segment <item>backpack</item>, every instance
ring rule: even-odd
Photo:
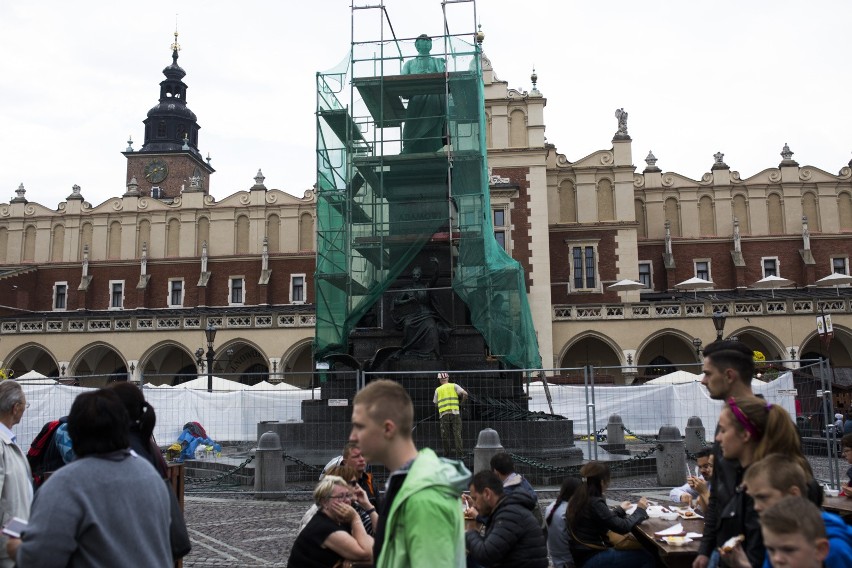
[[[57,428],[62,424],[67,422],[67,416],[48,422],[44,425],[33,441],[27,453],[27,458],[32,472],[34,488],[36,489],[44,483],[44,474],[60,468],[65,464],[62,457],[54,442],[54,438]]]

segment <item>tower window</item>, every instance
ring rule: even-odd
[[[165,121],[161,121],[158,123],[157,132],[157,137],[160,138],[165,138],[167,130]]]

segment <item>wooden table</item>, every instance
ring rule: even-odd
[[[825,496],[823,506],[825,510],[839,515],[845,519],[847,523],[852,523],[852,498],[846,497],[829,497]]]
[[[658,552],[663,562],[670,568],[678,568],[691,567],[693,561],[697,555],[700,543],[700,538],[696,538],[691,542],[683,546],[672,546],[662,541],[654,533],[667,529],[676,524],[681,523],[686,533],[692,532],[702,534],[704,526],[703,519],[686,520],[678,518],[675,522],[656,518],[649,518],[635,527],[633,532],[642,540],[650,543]]]

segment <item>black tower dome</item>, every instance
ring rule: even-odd
[[[147,152],[188,151],[201,158],[197,147],[199,127],[196,116],[186,105],[186,96],[187,86],[182,80],[186,73],[177,63],[180,47],[176,40],[179,33],[175,32],[175,41],[172,45],[172,63],[163,70],[166,79],[160,83],[160,94],[159,103],[148,112],[145,122],[145,130],[144,145],[139,152]]]

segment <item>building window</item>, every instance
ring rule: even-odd
[[[778,257],[765,257],[761,259],[762,264],[763,278],[770,276],[779,276]]]
[[[109,305],[110,309],[123,309],[124,295],[124,281],[113,280],[109,282],[110,290],[110,303]]]
[[[695,277],[703,279],[711,282],[711,273],[710,268],[711,264],[710,260],[704,259],[702,260],[695,260],[694,265]]]
[[[643,284],[646,288],[651,289],[653,288],[652,269],[652,264],[649,262],[639,262],[639,282]]]
[[[576,290],[583,290],[596,289],[596,252],[594,246],[572,246],[572,253],[573,288]]]
[[[243,305],[244,301],[244,277],[231,277],[229,287],[229,305]]]
[[[173,279],[169,281],[169,307],[182,307],[184,299],[184,283],[182,279]]]
[[[53,310],[65,310],[67,307],[67,293],[68,289],[67,282],[57,282],[54,284],[53,303]]]
[[[305,274],[300,274],[298,275],[291,275],[290,296],[290,303],[305,303]]]
[[[842,257],[833,257],[832,260],[832,272],[845,275],[848,275],[848,258]]]
[[[507,246],[507,227],[505,221],[506,217],[506,213],[504,209],[494,209],[492,212],[495,239],[503,250],[508,251]]]

